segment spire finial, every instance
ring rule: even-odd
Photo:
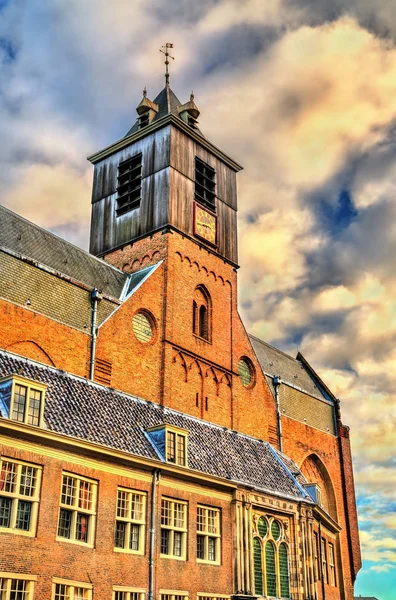
[[[146,98],[147,94],[147,90],[146,85],[143,90],[143,97]]]
[[[173,44],[171,43],[166,43],[160,50],[165,56],[165,64],[166,68],[165,75],[165,80],[166,86],[169,86],[169,70],[168,68],[169,64],[169,60],[167,59],[172,58],[174,61],[174,57],[169,54],[168,49],[173,48]],[[166,48],[165,49],[165,50],[162,49]]]
[[[194,97],[194,93],[195,92],[191,91],[190,98],[191,101],[194,101],[195,95]]]

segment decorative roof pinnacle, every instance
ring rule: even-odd
[[[166,65],[165,74],[165,81],[166,87],[169,87],[169,58],[170,58],[175,61],[174,57],[169,54],[168,49],[173,48],[173,44],[171,43],[165,43],[159,51],[163,53],[165,56],[165,67]],[[165,48],[165,50],[162,49]]]

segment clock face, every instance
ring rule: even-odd
[[[195,203],[194,229],[194,233],[198,236],[204,239],[211,244],[216,245],[217,231],[217,220],[216,216],[199,205]]]

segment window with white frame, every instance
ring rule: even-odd
[[[323,537],[321,540],[321,552],[322,570],[322,574],[324,583],[328,584],[328,579],[327,560],[327,556],[326,541]]]
[[[62,540],[85,544],[93,546],[96,511],[97,485],[95,481],[69,473],[63,473],[62,478],[61,495],[57,535],[57,539]]]
[[[53,578],[52,593],[51,600],[92,600],[92,593],[93,585],[87,583],[55,578]]]
[[[186,591],[164,590],[160,590],[160,600],[188,600],[188,592]]]
[[[335,565],[334,545],[330,542],[328,545],[328,557],[329,565],[328,563],[329,569],[329,584],[333,586],[336,586]]]
[[[0,378],[0,407],[3,406],[6,414],[11,420],[35,426],[42,426],[43,422],[45,392],[48,385],[17,375],[13,375],[4,378]]]
[[[37,522],[41,475],[42,471],[41,467],[26,463],[6,458],[0,459],[0,530],[10,530],[16,533],[28,535],[35,535]]]
[[[145,509],[146,505],[146,494],[137,491],[124,488],[118,488],[117,495],[116,522],[114,544],[115,550],[143,554],[144,550]]]
[[[215,563],[220,564],[220,510],[215,508],[198,505],[197,510],[197,560],[200,561]]]
[[[166,434],[166,458],[167,462],[168,462],[183,466],[186,466],[186,436],[184,433],[180,433],[167,429]]]
[[[129,588],[124,586],[113,586],[113,600],[145,600],[145,591],[140,589],[133,588]]]
[[[0,575],[0,600],[33,600],[34,582],[38,579],[35,576],[6,573],[2,572]]]
[[[187,519],[187,503],[166,498],[162,498],[161,505],[161,556],[175,558],[185,560],[186,556]]]
[[[198,593],[197,596],[197,600],[230,600],[230,596],[228,595],[211,594],[207,593]]]

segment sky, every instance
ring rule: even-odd
[[[245,166],[239,177],[240,310],[249,331],[293,355],[300,350],[340,399],[344,424],[350,424],[364,565],[355,588],[356,594],[376,596],[380,600],[394,600],[396,585],[396,401],[396,271],[394,267],[396,240],[396,5],[392,0],[139,0],[0,0],[0,202],[14,211],[84,248],[88,245],[92,168],[85,157],[124,136],[135,120],[144,85],[152,100],[163,87],[163,58],[158,49],[166,42],[173,42],[175,59],[171,65],[171,87],[182,102],[186,102],[192,89],[200,111],[200,128],[210,140]]]

